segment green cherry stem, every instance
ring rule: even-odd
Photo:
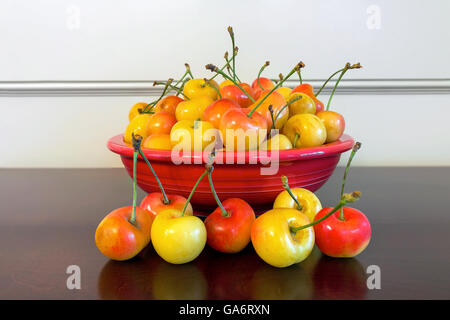
[[[220,99],[222,99],[221,93],[220,92],[218,88],[212,84],[210,80],[206,78],[204,78],[204,84],[201,86],[203,87],[207,85],[216,91],[216,92]]]
[[[260,69],[258,73],[257,79],[257,83],[259,87],[263,90],[264,90],[264,88],[261,84],[259,78],[260,80],[260,77],[265,68],[270,65],[270,61],[266,61],[265,63]]]
[[[141,113],[148,113],[148,111],[151,111],[156,104],[164,97],[169,87],[173,81],[173,80],[171,77],[165,84],[165,86],[162,93],[158,99],[152,102],[151,102],[145,107],[144,108]],[[155,81],[153,84],[153,86],[155,86],[157,82]]]
[[[303,96],[298,96],[291,100],[287,103],[278,111],[274,121],[273,116],[271,113],[272,119],[272,125],[271,129],[274,129],[275,127],[275,122],[281,114],[283,110],[289,106],[291,104],[301,99],[302,97]],[[269,110],[270,112],[270,107],[272,106],[269,106]],[[271,112],[272,113],[273,111],[273,107]]]
[[[322,91],[330,80],[337,74],[343,71],[345,69],[343,68],[341,69],[340,69],[335,72],[324,82],[319,90],[315,93],[315,97],[317,97]]]
[[[210,169],[209,168],[210,165],[211,167],[214,160],[215,154],[214,150],[213,150],[209,157],[209,161],[206,165],[206,169],[198,179],[192,190],[187,199],[184,206],[182,211],[181,216],[184,216],[186,210],[189,203],[195,191],[199,184],[202,180],[208,173]]]
[[[296,132],[293,143],[293,147],[296,148],[297,140],[299,139],[300,135],[297,133]]]
[[[292,192],[290,188],[288,183],[288,179],[286,176],[282,176],[281,179],[283,187],[288,193],[297,205],[297,209],[301,211],[303,208],[301,204],[300,204],[298,200]]]
[[[211,190],[215,199],[215,200],[219,207],[221,211],[221,215],[224,217],[229,217],[230,215],[225,209],[222,204],[215,190],[214,185],[212,179],[212,172],[214,168],[212,165],[208,167],[207,166],[208,174],[208,178]]]
[[[344,191],[347,177],[350,166],[353,159],[356,153],[361,147],[361,142],[356,142],[352,149],[352,151],[349,158],[347,163],[342,181],[340,196],[342,198],[344,194]],[[341,209],[339,218],[340,220],[344,220],[343,210]]]
[[[140,145],[143,137],[139,136],[135,137],[133,133],[132,135],[132,142],[134,150],[133,155],[133,195],[132,212],[131,217],[129,220],[130,223],[134,225],[136,224],[136,212],[137,192],[137,182],[136,173],[137,161]]]
[[[357,201],[360,197],[361,196],[361,192],[357,191],[355,191],[349,194],[344,194],[343,196],[337,205],[327,214],[321,218],[309,224],[297,227],[290,227],[290,231],[294,234],[301,230],[311,227],[321,222],[329,217],[348,203]]]
[[[247,115],[250,118],[252,115],[261,104],[269,97],[271,93],[277,89],[291,76],[295,73],[297,69],[301,67],[302,62],[300,62],[282,79],[271,89],[269,93],[262,98],[259,102]]]
[[[233,28],[230,25],[227,30],[231,38],[232,44],[232,51],[233,53],[232,62],[233,80],[236,81],[236,76],[235,59],[235,54],[234,54],[236,50],[235,44],[235,40]]]
[[[171,90],[176,91],[176,95],[178,96],[179,94],[183,95],[183,96],[186,100],[190,100],[189,99],[186,95],[184,95],[182,91],[186,82],[190,80],[190,79],[188,76],[185,80],[184,78],[182,85],[180,87],[170,84],[169,87]],[[164,85],[167,83],[159,81],[154,81],[153,85],[155,86],[158,85]]]
[[[162,184],[155,171],[150,163],[148,159],[143,152],[140,145],[138,147],[138,151],[142,158],[143,158],[147,165],[150,169],[156,180],[163,196],[163,203],[167,205],[168,204],[170,203]]]
[[[255,102],[254,98],[244,89],[243,89],[241,85],[232,78],[225,73],[221,70],[216,67],[216,66],[212,64],[209,64],[205,66],[205,68],[213,72],[215,72],[219,74],[226,79],[231,81],[247,95],[252,102]]]
[[[351,63],[347,63],[343,69],[339,77],[336,82],[334,87],[330,95],[327,105],[326,109],[328,112],[330,105],[331,101],[337,88],[339,83],[346,72],[351,69],[358,69],[363,67],[359,63],[351,65],[349,64]]]

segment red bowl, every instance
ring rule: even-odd
[[[338,141],[312,148],[285,150],[279,151],[279,171],[273,175],[261,175],[260,168],[270,166],[261,164],[270,157],[270,153],[265,155],[254,152],[217,152],[215,159],[213,177],[214,185],[220,199],[224,200],[232,197],[238,197],[248,202],[257,211],[270,207],[276,197],[283,189],[280,177],[284,175],[288,177],[290,186],[306,188],[314,192],[320,188],[329,178],[335,169],[342,153],[351,149],[354,143],[353,137],[344,134]],[[144,153],[148,158],[159,177],[167,193],[177,194],[187,197],[198,178],[205,170],[205,162],[201,153],[181,156],[184,162],[190,161],[190,165],[185,163],[177,165],[172,162],[171,151],[143,149]],[[198,187],[192,198],[191,203],[196,211],[210,212],[217,206],[210,190],[207,177],[205,177]],[[123,142],[123,133],[110,138],[107,145],[111,151],[120,155],[123,163],[129,174],[132,178],[133,160],[133,148]],[[143,159],[139,157],[137,167],[137,184],[146,192],[158,192],[159,188],[155,179]],[[224,159],[236,159],[241,156],[245,158],[245,164],[225,164]],[[216,163],[222,161],[222,164]]]

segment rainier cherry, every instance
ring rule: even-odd
[[[361,145],[358,141],[353,148],[344,175],[341,192],[341,200],[335,208],[328,207],[323,209],[317,213],[314,223],[314,228],[316,235],[316,243],[319,249],[325,254],[332,257],[353,257],[359,254],[368,246],[371,236],[371,228],[370,223],[366,216],[360,211],[356,209],[344,206],[349,197],[343,193],[349,167],[354,155]],[[359,197],[359,194],[353,193],[353,197]]]
[[[252,224],[256,218],[253,210],[249,204],[243,200],[238,198],[231,198],[221,202],[216,194],[211,175],[213,168],[212,164],[207,167],[208,173],[208,177],[212,193],[219,207],[206,218],[205,223],[207,234],[207,243],[216,250],[227,253],[235,253],[244,249],[250,241],[250,233]]]

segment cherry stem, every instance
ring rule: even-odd
[[[296,72],[297,69],[299,69],[302,63],[303,62],[299,62],[288,74],[287,76],[282,79],[271,89],[269,93],[264,96],[258,103],[247,115],[250,118],[252,115],[261,104],[269,97],[271,93],[280,87],[292,74]]]
[[[169,87],[172,90],[176,91],[176,95],[182,94],[183,96],[186,100],[190,100],[182,91],[186,82],[190,80],[189,76],[188,78],[184,79],[183,83],[182,83],[181,87],[178,87],[175,85],[170,84]],[[167,84],[164,82],[156,81],[152,84],[155,85],[163,85]],[[145,113],[150,113],[148,112],[147,112]]]
[[[194,79],[194,77],[191,71],[190,66],[188,63],[185,63],[186,70],[188,74],[189,74],[192,79]]]
[[[219,70],[222,71],[225,69],[225,68],[230,66],[229,64],[231,60],[231,59],[229,60],[227,59],[228,55],[228,52],[226,52],[225,55],[226,64]],[[209,80],[213,80],[215,78],[220,74],[218,73],[214,74]],[[235,56],[235,53],[233,53],[233,57],[232,58]]]
[[[270,61],[266,61],[265,63],[260,69],[258,73],[257,80],[257,82],[259,86],[263,91],[264,89],[265,88],[261,85],[260,80],[259,80],[262,73],[265,68],[270,65]]]
[[[343,68],[341,69],[340,69],[332,74],[322,85],[320,89],[315,93],[315,97],[317,97],[325,87],[328,82],[337,74],[343,71],[345,69]]]
[[[301,204],[300,204],[298,200],[292,192],[290,188],[288,183],[288,179],[286,176],[282,176],[281,179],[283,187],[288,193],[297,205],[297,208],[300,212],[303,208]]]
[[[204,84],[201,86],[203,87],[207,85],[215,90],[220,99],[222,98],[221,94],[218,88],[212,84],[210,80],[206,78],[204,78]]]
[[[271,105],[269,105],[268,110],[269,110],[272,122],[271,131],[275,128],[275,122],[277,117],[274,117],[274,113],[273,106]]]
[[[360,197],[361,196],[361,192],[357,191],[355,191],[349,194],[344,194],[343,196],[337,205],[327,214],[321,218],[311,223],[302,226],[296,227],[290,227],[290,229],[291,233],[295,234],[299,231],[313,226],[321,222],[329,217],[334,213],[339,210],[348,203],[357,201]]]
[[[342,181],[340,197],[342,198],[344,194],[344,191],[347,177],[350,166],[354,156],[355,156],[356,152],[361,148],[361,142],[356,142],[352,149],[352,151],[349,158],[347,163]],[[341,209],[339,218],[340,220],[344,220],[343,210]]]
[[[254,103],[255,101],[253,97],[247,92],[243,89],[241,85],[232,78],[226,74],[221,70],[216,67],[216,66],[212,64],[209,64],[205,66],[206,69],[211,70],[211,71],[221,75],[226,79],[231,81],[247,95],[250,100]]]
[[[182,211],[181,216],[184,216],[185,212],[190,201],[195,191],[199,184],[205,176],[209,171],[208,167],[211,166],[214,160],[215,154],[214,150],[213,150],[210,155],[209,158],[209,162],[207,163],[205,171],[202,174],[198,179],[192,190],[187,199],[184,206]]]
[[[132,142],[134,150],[133,155],[133,194],[132,213],[129,222],[134,225],[136,224],[136,211],[137,193],[136,188],[137,190],[137,182],[136,173],[137,161],[140,145],[142,140],[142,136],[135,136],[133,132],[132,137]]]
[[[215,200],[219,207],[221,211],[221,215],[224,217],[230,217],[230,214],[226,211],[221,202],[215,190],[214,185],[212,179],[212,172],[214,169],[215,168],[211,165],[208,167],[207,165],[208,174],[208,178],[211,190],[215,199]]]
[[[142,113],[147,113],[147,111],[151,111],[156,104],[164,97],[169,87],[173,81],[173,80],[171,77],[165,84],[165,86],[162,93],[158,99],[150,103],[143,109]],[[153,85],[155,85],[156,82],[155,81]],[[148,110],[147,110],[148,108],[150,109]],[[148,107],[150,106],[150,108]]]
[[[347,63],[343,69],[339,77],[336,82],[328,101],[326,109],[328,112],[330,105],[331,101],[338,86],[338,85],[342,78],[345,73],[350,69],[358,69],[363,67],[358,63],[351,65],[349,64],[351,63]]]
[[[297,141],[300,136],[298,133],[296,133],[294,139],[293,143],[293,147],[296,148]]]
[[[235,54],[234,54],[236,50],[235,43],[234,32],[232,27],[230,25],[228,28],[228,31],[230,35],[232,43],[232,50],[233,54],[232,61],[233,67],[232,65],[233,77],[234,81],[236,81],[236,76],[235,59]]]
[[[171,203],[170,202],[163,187],[161,182],[153,168],[148,159],[143,152],[140,146],[139,147],[139,153],[141,156],[143,158],[150,169],[156,180],[163,196],[163,203],[167,205],[167,204]]]
[[[305,66],[306,65],[302,62],[300,62],[300,66],[297,71],[297,72],[299,79],[300,84],[304,83],[302,81],[301,71],[301,68],[304,68]]]
[[[278,111],[276,117],[275,115],[275,120],[272,119],[273,122],[272,125],[271,129],[274,129],[275,127],[275,123],[278,118],[281,114],[283,110],[289,106],[291,104],[301,99],[302,97],[303,96],[298,96],[291,100],[287,103]],[[269,112],[271,108],[271,106],[270,105],[269,108]],[[272,113],[273,112],[273,107],[271,112]],[[271,114],[272,117],[274,116]]]

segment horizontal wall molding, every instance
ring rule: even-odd
[[[153,86],[154,79],[146,81],[0,81],[0,96],[11,97],[18,97],[29,96],[33,97],[42,96],[155,96],[159,96],[162,92],[162,86]],[[342,80],[335,94],[450,94],[450,79],[349,79],[347,80]],[[308,80],[317,90],[325,80],[323,79],[317,79],[315,80]],[[324,94],[330,93],[335,81],[330,81],[324,90]],[[286,86],[293,87],[297,85],[299,81],[287,81]]]

